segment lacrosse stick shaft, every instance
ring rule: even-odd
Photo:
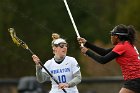
[[[53,79],[58,85],[59,83],[52,75],[44,66],[41,61],[40,63],[39,61],[39,63],[42,67],[43,68],[44,68],[47,73],[48,73],[52,80]],[[68,92],[64,89],[61,89],[65,92],[63,93],[67,93]]]
[[[48,70],[42,63],[43,62],[39,62],[39,64],[40,64],[42,68],[44,68],[47,73],[50,77],[52,79],[56,82],[55,83],[59,84],[59,83]],[[34,54],[32,50],[28,48],[29,51],[33,56]],[[65,89],[61,89],[65,92],[63,93],[67,93]]]
[[[68,13],[70,17],[72,23],[77,36],[77,38],[80,38],[80,34],[79,33],[76,25],[73,18],[70,10],[66,0],[63,0],[66,7]],[[80,45],[83,47],[83,44]]]
[[[42,67],[42,68],[46,69],[45,70],[54,81],[58,84],[60,83],[54,78],[53,77],[51,73],[45,68],[47,67],[43,67],[45,66],[41,63],[43,62],[39,62],[39,63]],[[35,55],[33,51],[32,50],[28,48],[29,52],[33,55]]]
[[[32,50],[28,48],[29,51],[33,56],[34,54]]]
[[[60,83],[52,76],[52,75],[44,66],[41,61],[40,63],[39,61],[39,63],[42,67],[42,68],[46,69],[45,70],[54,81],[58,84]],[[63,93],[67,93],[65,89],[61,89],[65,92]]]
[[[45,70],[54,81],[58,84],[59,84],[57,80],[54,79],[52,75],[46,68],[47,67],[43,67],[45,66],[41,63],[43,62],[39,62],[39,63],[41,66],[41,67],[45,69]],[[28,48],[29,52],[33,55],[35,55],[32,50]]]
[[[70,10],[66,0],[63,0],[66,7],[68,13],[70,17],[72,23],[75,31],[78,38],[80,38],[80,36],[76,25],[73,18]]]

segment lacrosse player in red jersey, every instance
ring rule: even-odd
[[[98,62],[102,64],[104,64],[111,61],[111,60],[116,59],[116,62],[120,65],[124,79],[124,84],[119,93],[140,93],[140,59],[138,51],[136,48],[134,44],[136,38],[135,33],[136,35],[136,32],[133,26],[128,26],[121,24],[117,26],[111,31],[111,41],[114,46],[113,48],[105,49],[97,46],[88,42],[87,41],[86,39],[82,38],[78,38],[78,41],[80,44],[83,43],[85,47],[81,47],[81,52],[85,54],[93,59]],[[96,52],[97,54],[93,53]],[[97,55],[98,54],[100,55]]]
[[[54,40],[52,42],[52,47],[54,55],[54,57],[46,62],[44,65],[50,72],[53,76],[59,83],[60,84],[56,84],[51,78],[52,86],[51,91],[48,93],[63,93],[65,92],[61,90],[64,89],[68,92],[66,93],[79,93],[77,87],[75,86],[81,82],[81,75],[80,68],[78,64],[78,63],[75,58],[68,56],[66,56],[67,52],[68,45],[66,41],[67,40],[65,40],[61,38],[60,38],[58,34],[54,33],[53,35],[52,33],[52,37]],[[38,81],[41,82],[45,82],[48,78],[49,80],[49,77],[45,70],[39,65],[40,59],[35,55],[32,56],[34,63],[35,61],[36,67],[36,76]]]

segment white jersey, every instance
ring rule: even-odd
[[[62,63],[59,64],[55,62],[54,58],[51,58],[53,59],[47,61],[44,65],[49,71],[53,76],[59,83],[66,83],[72,80],[73,78],[73,74],[75,74],[78,70],[79,72],[80,68],[75,58],[67,56],[66,56]],[[52,80],[51,79],[52,83],[52,87],[50,93],[64,93],[62,89],[58,89],[58,85]],[[68,92],[66,93],[79,93],[76,86],[70,88],[66,88],[64,89]],[[46,72],[43,68],[42,71],[42,72]]]

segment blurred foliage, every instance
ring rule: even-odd
[[[95,76],[116,75],[120,75],[121,73],[118,67],[114,61],[106,65],[101,65],[91,62],[94,60],[90,60],[86,56],[81,55],[80,51],[79,46],[76,39],[77,38],[75,32],[68,14],[64,4],[62,0],[0,0],[0,49],[1,53],[0,60],[0,64],[1,72],[0,77],[3,78],[11,77],[16,78],[21,77],[27,75],[35,75],[35,67],[33,61],[32,63],[31,54],[26,51],[20,47],[14,45],[10,37],[9,33],[7,29],[11,27],[14,27],[17,33],[17,36],[27,43],[32,50],[39,56],[43,63],[47,60],[53,57],[51,46],[51,35],[54,31],[59,34],[68,41],[70,46],[68,51],[68,55],[75,57],[78,61],[81,67],[82,72],[84,76]],[[134,25],[139,32],[140,30],[140,17],[139,19],[140,13],[139,11],[140,7],[140,1],[138,0],[81,0],[67,0],[69,6],[81,37],[85,37],[89,41],[101,45],[101,46],[112,47],[110,44],[110,39],[109,32],[113,29],[115,25],[121,24]]]

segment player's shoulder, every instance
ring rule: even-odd
[[[67,57],[66,55],[65,60],[71,62],[69,63],[73,64],[77,63],[77,61],[74,57],[68,56]]]
[[[76,60],[74,57],[70,56],[66,56],[66,59],[72,60]]]
[[[51,64],[52,62],[53,60],[54,62],[54,58],[47,60],[45,64]]]

